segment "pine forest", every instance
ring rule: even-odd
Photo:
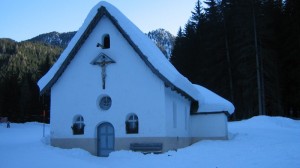
[[[201,84],[230,101],[235,105],[235,113],[231,118],[236,120],[243,119],[258,115],[283,116],[298,118],[300,117],[300,28],[300,1],[296,0],[218,0],[206,0],[203,4],[198,0],[191,17],[184,27],[179,29],[171,59],[175,67],[193,83]]]
[[[234,120],[246,119],[258,115],[282,116],[300,119],[300,0],[206,0],[197,2],[185,27],[179,28],[173,47],[163,41],[158,47],[168,46],[169,48],[162,50],[180,73],[187,77],[193,83],[200,84],[232,102],[235,107],[235,112],[229,119]],[[48,123],[49,121],[50,93],[40,96],[37,81],[47,72],[57,59],[70,39],[65,39],[63,44],[56,45],[38,42],[45,36],[39,36],[31,41],[16,42],[10,39],[0,39],[0,116],[7,116],[11,122],[45,121],[42,116],[45,112]],[[62,37],[66,38],[72,38],[75,32],[70,32]],[[52,31],[51,35],[59,40],[57,33]]]

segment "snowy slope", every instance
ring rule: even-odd
[[[229,122],[229,130],[231,137],[229,141],[202,141],[186,148],[157,155],[151,154],[145,155],[138,153],[127,151],[122,151],[114,152],[107,158],[102,158],[90,155],[89,153],[80,149],[69,149],[69,150],[52,147],[48,145],[48,138],[42,138],[43,128],[42,124],[38,123],[12,124],[10,129],[6,128],[4,124],[0,125],[0,167],[11,168],[27,167],[34,168],[53,168],[68,167],[77,168],[88,167],[86,168],[119,167],[125,168],[127,167],[146,168],[161,167],[184,168],[194,167],[211,168],[272,168],[281,168],[285,167],[292,168],[300,168],[300,121],[279,117],[270,117],[262,116],[239,122]],[[49,137],[49,127],[47,124],[46,129],[46,133]]]

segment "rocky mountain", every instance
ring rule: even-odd
[[[163,29],[158,29],[152,31],[147,34],[150,39],[158,46],[165,56],[169,59],[174,45],[175,38],[172,34],[167,31]],[[63,33],[59,33],[54,31],[54,32],[47,33],[39,35],[31,39],[30,39],[26,41],[34,42],[38,42],[61,47],[61,48],[65,48],[76,33],[76,31],[72,32]]]
[[[175,41],[175,36],[174,36],[169,32],[163,29],[157,29],[152,31],[147,34],[150,39],[158,46],[165,56],[169,59],[171,55]]]
[[[35,42],[39,42],[55,46],[58,46],[62,48],[65,48],[76,33],[76,31],[64,33],[60,33],[53,31],[53,32],[42,34],[35,37],[31,39],[30,39],[26,41]]]

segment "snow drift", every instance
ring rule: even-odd
[[[43,124],[39,123],[11,124],[11,128],[6,128],[5,124],[0,124],[0,166],[10,168],[28,167],[35,168],[43,168],[66,167],[78,168],[87,167],[91,168],[108,167],[142,167],[146,168],[161,167],[184,168],[189,167],[218,168],[251,168],[255,167],[260,168],[280,168],[284,167],[293,168],[299,168],[300,162],[300,121],[290,119],[281,117],[273,117],[262,116],[250,118],[252,119],[242,121],[229,123],[230,140],[222,141],[223,140],[215,141],[201,141],[189,147],[178,150],[156,155],[152,154],[144,155],[138,152],[124,151],[113,152],[108,158],[102,158],[94,156],[83,150],[79,149],[62,149],[53,147],[48,144],[49,126],[46,124],[46,137],[42,138]]]

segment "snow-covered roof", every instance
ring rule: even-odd
[[[59,58],[49,71],[38,81],[38,85],[42,93],[49,89],[56,82],[70,62],[74,57],[91,32],[98,22],[104,15],[108,17],[142,59],[151,70],[161,79],[165,82],[166,86],[170,87],[175,90],[194,101],[198,101],[199,95],[206,96],[198,92],[200,91],[185,77],[179,73],[176,69],[165,57],[155,44],[138,28],[124,15],[120,11],[110,4],[106,2],[101,1],[91,10],[87,17],[82,25]],[[200,98],[200,106],[204,105],[201,101],[205,100],[207,102],[211,102],[206,99]],[[224,109],[224,111],[228,111],[229,110]],[[201,106],[199,109],[201,110]]]
[[[227,112],[230,114],[232,114],[233,113],[235,109],[232,103],[221,97],[215,93],[199,85],[194,84],[194,86],[197,90],[198,91],[197,94],[198,94],[197,99],[199,103],[199,107],[197,111],[200,113],[222,112]]]

